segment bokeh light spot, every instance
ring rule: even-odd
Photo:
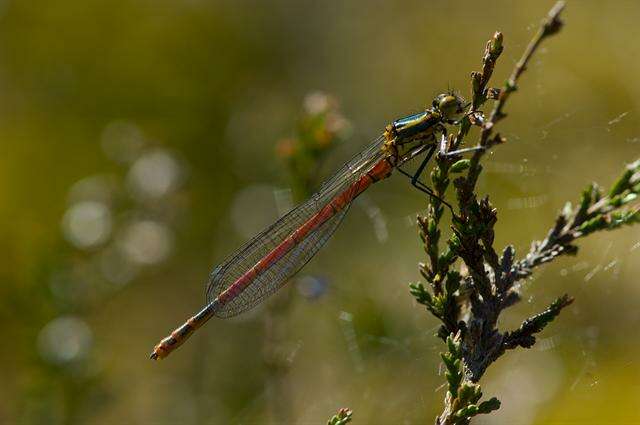
[[[299,293],[305,298],[309,300],[315,300],[319,298],[327,292],[328,286],[328,279],[324,277],[319,276],[305,275],[298,279],[297,280],[297,288]]]
[[[112,227],[112,222],[110,210],[104,203],[95,201],[83,201],[72,205],[67,211],[64,216],[62,225],[64,234],[68,241],[78,248],[83,249],[91,248],[99,245],[103,243],[109,238]]]
[[[59,364],[63,364],[83,359],[87,354],[90,348],[92,340],[92,333],[88,325],[82,320],[78,318],[70,316],[63,316],[55,319],[48,323],[40,332],[38,338],[38,346],[40,354],[44,359],[52,363]]]
[[[161,223],[149,220],[141,220],[129,224],[125,230],[120,243],[121,250],[131,262],[143,265],[149,265],[158,263],[166,259],[172,250],[173,237],[168,227]]]
[[[126,256],[122,251],[113,247],[110,247],[102,252],[98,261],[98,267],[103,277],[109,282],[117,286],[122,286],[128,283],[136,276],[138,269]]]
[[[136,197],[142,199],[156,199],[167,195],[174,191],[179,185],[182,175],[181,168],[177,160],[168,151],[158,149],[146,153],[135,161],[129,172],[127,179],[129,186]]]

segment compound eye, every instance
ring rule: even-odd
[[[455,97],[450,95],[447,95],[440,99],[439,105],[438,105],[440,110],[444,113],[449,112],[453,112],[457,107],[457,101]]]
[[[454,121],[460,117],[463,112],[464,107],[463,103],[460,99],[455,96],[451,95],[441,95],[438,100],[438,108],[442,114],[445,118],[445,119]]]

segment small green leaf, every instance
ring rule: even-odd
[[[410,292],[416,299],[416,301],[422,304],[426,305],[430,305],[433,303],[433,299],[430,293],[426,289],[422,283],[412,283],[414,284],[409,284]]]
[[[578,229],[583,235],[589,234],[595,231],[604,229],[607,225],[607,221],[604,215],[599,215],[586,222],[582,223]]]
[[[609,193],[609,197],[613,197],[622,193],[629,188],[629,184],[630,180],[634,173],[634,168],[627,168],[619,178],[614,184]]]
[[[465,418],[470,418],[479,414],[487,414],[495,410],[499,409],[501,402],[496,398],[494,397],[489,400],[481,403],[479,405],[475,404],[471,404],[455,412],[455,417],[460,419]]]
[[[479,385],[467,382],[466,382],[460,386],[459,393],[459,397],[460,401],[464,404],[474,403],[482,396],[481,390]]]
[[[461,244],[460,238],[459,238],[457,234],[453,233],[448,241],[448,243],[449,247],[452,252],[455,253],[459,251]]]
[[[500,409],[501,403],[496,397],[492,397],[491,399],[483,402],[478,406],[478,413],[484,414],[488,414],[492,411]]]
[[[581,194],[580,206],[578,211],[578,215],[584,215],[591,204],[592,200],[593,187],[594,186],[590,185],[586,188],[585,188]]]
[[[503,35],[501,32],[497,31],[492,38],[490,42],[490,45],[489,50],[491,55],[495,58],[500,55],[503,49]]]
[[[450,247],[446,247],[448,248],[442,253],[438,259],[438,266],[440,270],[442,270],[448,268],[451,263],[455,260],[456,256],[455,252],[452,251]]]
[[[628,193],[622,200],[622,204],[624,205],[637,199],[638,198],[638,194],[636,193]]]
[[[561,213],[564,217],[568,217],[572,214],[572,210],[573,210],[571,202],[566,202],[562,210],[562,213]]]
[[[459,419],[466,418],[470,418],[477,415],[478,413],[478,408],[479,407],[474,404],[467,406],[455,412],[454,416]]]
[[[450,172],[453,173],[458,173],[463,171],[469,168],[470,166],[470,160],[468,159],[461,159],[453,164],[450,168]]]
[[[450,354],[456,358],[460,358],[459,351],[459,343],[456,343],[456,342],[450,335],[446,340],[448,348]]]

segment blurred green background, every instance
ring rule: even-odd
[[[326,177],[395,118],[422,110],[435,95],[451,86],[468,95],[468,74],[478,68],[485,41],[498,29],[505,33],[505,50],[494,77],[496,85],[505,79],[551,2],[238,0],[218,1],[191,0],[0,1],[0,336],[0,423],[69,424],[322,423],[341,406],[352,407],[358,424],[432,423],[442,404],[444,376],[438,376],[440,343],[433,335],[438,324],[408,294],[407,282],[419,280],[416,264],[423,256],[412,217],[426,208],[426,199],[397,175],[360,197],[336,235],[292,285],[290,305],[280,319],[283,338],[276,347],[282,369],[277,386],[265,359],[268,311],[263,307],[229,321],[213,320],[168,360],[157,363],[146,358],[156,342],[203,305],[203,286],[211,267],[275,218],[291,184],[286,167],[276,153],[277,140],[291,135],[306,95],[318,89],[335,95],[352,127],[350,138],[333,151],[321,171]],[[510,141],[488,158],[480,187],[499,209],[498,246],[512,242],[522,256],[533,238],[542,238],[558,210],[592,180],[608,185],[640,151],[640,78],[640,2],[569,1],[564,31],[543,46],[524,77],[501,128]],[[545,331],[535,349],[509,352],[490,369],[483,382],[484,394],[502,399],[502,410],[477,422],[511,424],[640,422],[638,357],[640,228],[630,228],[613,233],[597,234],[582,242],[579,257],[563,258],[539,271],[524,287],[524,302],[509,311],[501,326],[513,327],[565,291],[575,296],[577,302]]]

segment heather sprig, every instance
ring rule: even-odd
[[[487,414],[500,408],[500,401],[494,397],[481,402],[482,395],[481,386],[464,379],[463,355],[460,336],[460,333],[457,334],[448,336],[446,340],[448,351],[440,354],[446,369],[445,375],[447,380],[448,388],[445,398],[445,411],[438,419],[440,424],[452,425],[457,424],[467,424],[471,418],[479,414]]]
[[[299,119],[293,136],[280,141],[277,146],[277,153],[285,162],[290,174],[295,196],[301,199],[307,199],[318,184],[319,173],[324,161],[336,146],[349,134],[350,124],[340,112],[339,104],[335,98],[322,92],[315,92],[307,95],[304,101],[303,113]]]
[[[327,425],[345,425],[352,421],[353,412],[347,408],[340,408],[337,414],[333,416],[327,421]]]
[[[528,348],[533,346],[539,333],[574,301],[569,295],[562,295],[541,312],[526,319],[516,330],[504,331],[497,328],[498,318],[503,311],[520,300],[519,282],[533,274],[533,269],[562,255],[577,253],[576,239],[599,231],[610,230],[640,222],[640,207],[635,202],[640,192],[640,160],[630,164],[607,191],[594,184],[587,186],[574,206],[567,202],[544,240],[533,242],[530,252],[518,261],[512,245],[499,250],[494,246],[495,230],[498,214],[487,196],[477,194],[477,183],[482,171],[481,161],[487,152],[507,140],[494,129],[506,116],[505,107],[512,94],[518,90],[518,82],[535,52],[544,40],[558,32],[564,23],[559,19],[565,3],[559,1],[550,11],[501,89],[490,87],[490,79],[504,47],[504,36],[497,31],[487,43],[483,54],[481,71],[471,73],[471,101],[466,115],[459,123],[455,137],[450,136],[445,142],[449,151],[461,148],[474,126],[479,128],[479,138],[475,144],[477,148],[468,160],[460,156],[438,155],[431,176],[433,188],[438,197],[446,200],[448,187],[453,186],[456,207],[452,217],[451,234],[445,244],[441,244],[444,207],[441,199],[431,197],[426,216],[418,218],[418,230],[428,260],[419,264],[420,273],[427,284],[419,282],[408,285],[411,295],[442,323],[437,334],[446,343],[448,351],[441,355],[445,367],[448,387],[443,412],[436,419],[436,425],[467,424],[473,416],[499,409],[500,403],[495,397],[480,403],[482,392],[478,383],[488,367],[508,350],[519,347]],[[487,115],[480,109],[493,99],[493,108]],[[456,272],[459,259],[463,266]]]

